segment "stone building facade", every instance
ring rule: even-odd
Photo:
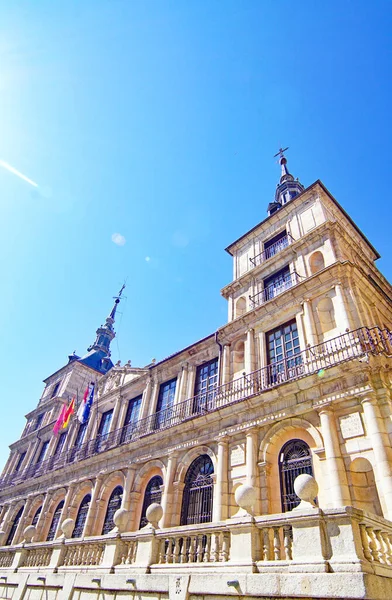
[[[99,595],[162,598],[246,597],[317,598],[392,598],[392,412],[391,408],[392,288],[375,266],[378,253],[320,180],[306,188],[289,173],[284,152],[280,154],[281,176],[266,219],[225,249],[233,257],[233,280],[221,292],[228,302],[228,322],[211,335],[161,361],[142,367],[113,365],[109,355],[119,297],[85,357],[70,355],[68,364],[46,379],[41,401],[28,415],[23,435],[13,445],[0,482],[0,586],[3,597],[37,599],[44,593],[56,599]],[[67,429],[55,437],[52,428],[64,403],[81,395],[88,382],[94,382],[96,394],[88,422],[82,426],[74,415]],[[294,482],[301,473],[314,477],[319,487],[309,494],[294,491]]]

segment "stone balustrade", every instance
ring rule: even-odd
[[[158,564],[173,563],[201,563],[226,562],[229,558],[230,536],[229,531],[221,530],[215,531],[207,528],[205,526],[194,531],[180,532],[173,532],[173,534],[158,534],[159,546],[159,555]]]
[[[258,573],[309,569],[309,564],[313,572],[359,572],[379,574],[392,578],[392,522],[375,515],[350,507],[322,510],[316,507],[286,513],[254,517],[246,513],[225,521],[165,529],[161,530],[151,526],[135,532],[79,539],[58,539],[52,542],[36,543],[24,543],[17,546],[0,548],[0,573],[15,572],[38,568],[49,573],[53,573],[90,567],[102,573],[119,572],[126,566],[138,572],[146,573],[185,568],[213,570],[227,566]]]
[[[12,565],[14,559],[15,553],[15,551],[9,550],[7,550],[3,548],[4,549],[0,549],[0,569],[10,568]]]
[[[392,566],[392,523],[382,518],[373,516],[364,515],[360,521],[359,526],[361,537],[363,554],[366,560],[372,563],[377,563],[388,566]]]
[[[85,541],[68,545],[66,545],[66,549],[64,554],[62,566],[66,567],[73,566],[97,566],[101,564],[104,556],[105,545],[101,539],[100,541],[88,542]]]
[[[53,550],[53,548],[45,546],[47,547],[44,547],[29,548],[26,552],[21,566],[33,568],[38,567],[48,567],[50,563]]]

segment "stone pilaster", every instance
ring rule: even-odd
[[[304,320],[305,336],[307,343],[313,346],[317,345],[317,335],[312,306],[311,300],[307,299],[303,301],[303,316]]]
[[[92,530],[94,529],[94,524],[97,514],[97,502],[99,493],[101,489],[104,477],[104,474],[100,474],[96,477],[93,490],[85,524],[82,537],[85,537],[89,535],[93,535],[96,533]]]
[[[217,465],[216,478],[214,488],[213,515],[212,521],[220,521],[228,518],[228,437],[223,437],[218,440]]]
[[[334,304],[335,312],[335,319],[339,328],[343,333],[346,329],[350,329],[350,325],[348,317],[345,303],[341,285],[337,284],[335,287],[336,299]]]
[[[341,452],[336,422],[335,417],[331,408],[327,407],[319,411],[321,427],[324,443],[326,460],[325,464],[327,469],[326,477],[328,477],[330,485],[329,494],[332,506],[335,508],[350,505],[351,501],[345,467]]]
[[[61,529],[62,522],[69,517],[69,510],[70,506],[76,486],[76,482],[71,482],[69,485],[64,501],[64,505],[61,514],[57,528],[54,538],[55,540],[60,533]]]
[[[244,361],[245,372],[249,374],[255,370],[255,354],[254,333],[254,329],[248,329],[246,335]]]
[[[42,541],[41,538],[43,531],[45,527],[48,516],[48,508],[52,497],[52,493],[49,489],[46,494],[38,520],[36,527],[36,534],[34,537],[34,542]]]
[[[173,495],[174,491],[173,487],[175,472],[177,464],[177,452],[171,452],[168,457],[168,460],[166,472],[166,476],[164,484],[164,490],[162,496],[161,503],[163,510],[163,514],[162,518],[160,522],[160,527],[170,527],[171,523],[171,517],[173,509]]]
[[[385,518],[392,520],[392,451],[386,431],[384,421],[381,414],[380,409],[374,396],[367,396],[361,400],[363,408],[367,434],[371,441],[374,455],[374,467],[376,475],[377,488],[379,492]]]
[[[222,368],[221,384],[226,384],[230,379],[230,344],[225,344],[223,347]]]

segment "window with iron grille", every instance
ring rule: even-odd
[[[15,473],[19,471],[26,456],[26,451],[20,454],[15,468]]]
[[[67,436],[67,432],[62,432],[59,437],[56,447],[55,451],[54,456],[59,456],[61,453],[63,449]]]
[[[313,470],[311,454],[309,446],[302,440],[295,439],[288,442],[283,446],[279,456],[279,465],[281,492],[282,511],[287,512],[299,505],[300,501],[299,497],[295,494],[294,487],[294,481],[298,475],[305,473],[313,476]]]
[[[154,476],[149,482],[146,488],[144,498],[139,528],[141,528],[148,524],[148,521],[146,517],[146,510],[150,504],[155,503],[160,503],[162,493],[160,488],[163,484],[163,479],[159,476]]]
[[[139,418],[140,409],[142,400],[142,395],[129,401],[126,415],[122,432],[121,437],[121,443],[128,441],[132,438],[132,434],[135,428],[137,422]]]
[[[36,464],[40,464],[44,460],[49,444],[49,440],[48,440],[44,442],[43,442],[37,459]]]
[[[300,374],[302,369],[302,358],[296,321],[295,319],[271,331],[266,334],[267,346],[267,358],[269,379],[270,383],[280,383],[296,376]]]
[[[15,517],[13,521],[8,535],[7,540],[5,545],[12,545],[13,539],[20,520],[24,510],[24,506],[22,506],[19,510]]]
[[[81,502],[75,522],[75,526],[74,530],[72,534],[72,538],[77,538],[82,536],[91,500],[91,495],[87,494]]]
[[[123,489],[121,486],[117,486],[113,491],[109,499],[108,505],[102,530],[102,535],[109,533],[115,526],[113,518],[116,511],[121,508],[122,499],[123,495]]]
[[[195,395],[193,403],[193,413],[205,412],[214,408],[215,394],[215,389],[217,385],[218,373],[218,359],[216,358],[199,366],[196,372],[195,389],[194,391]]]
[[[36,526],[38,522],[38,520],[42,510],[42,506],[40,506],[35,513],[31,524],[34,526]]]
[[[160,387],[156,411],[155,424],[155,429],[158,429],[162,427],[171,420],[172,413],[172,409],[174,401],[176,386],[176,378],[164,383]]]
[[[61,515],[64,505],[64,500],[62,500],[57,506],[53,515],[52,521],[50,526],[46,540],[47,541],[51,541],[54,539],[60,519]]]
[[[190,465],[185,478],[185,483],[183,495],[181,517],[181,525],[188,525],[208,522],[212,521],[213,494],[213,481],[211,476],[214,471],[212,461],[208,455],[201,455]]]

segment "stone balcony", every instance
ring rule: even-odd
[[[260,396],[282,385],[320,373],[338,365],[369,355],[392,355],[392,335],[390,331],[374,327],[354,330],[300,352],[289,358],[262,368],[200,394],[107,434],[99,436],[79,446],[35,464],[30,465],[22,471],[6,475],[0,482],[0,489],[16,485],[29,479],[42,476],[49,472],[61,469],[68,465],[81,461],[123,445],[138,441],[142,438],[182,424],[251,398]]]

